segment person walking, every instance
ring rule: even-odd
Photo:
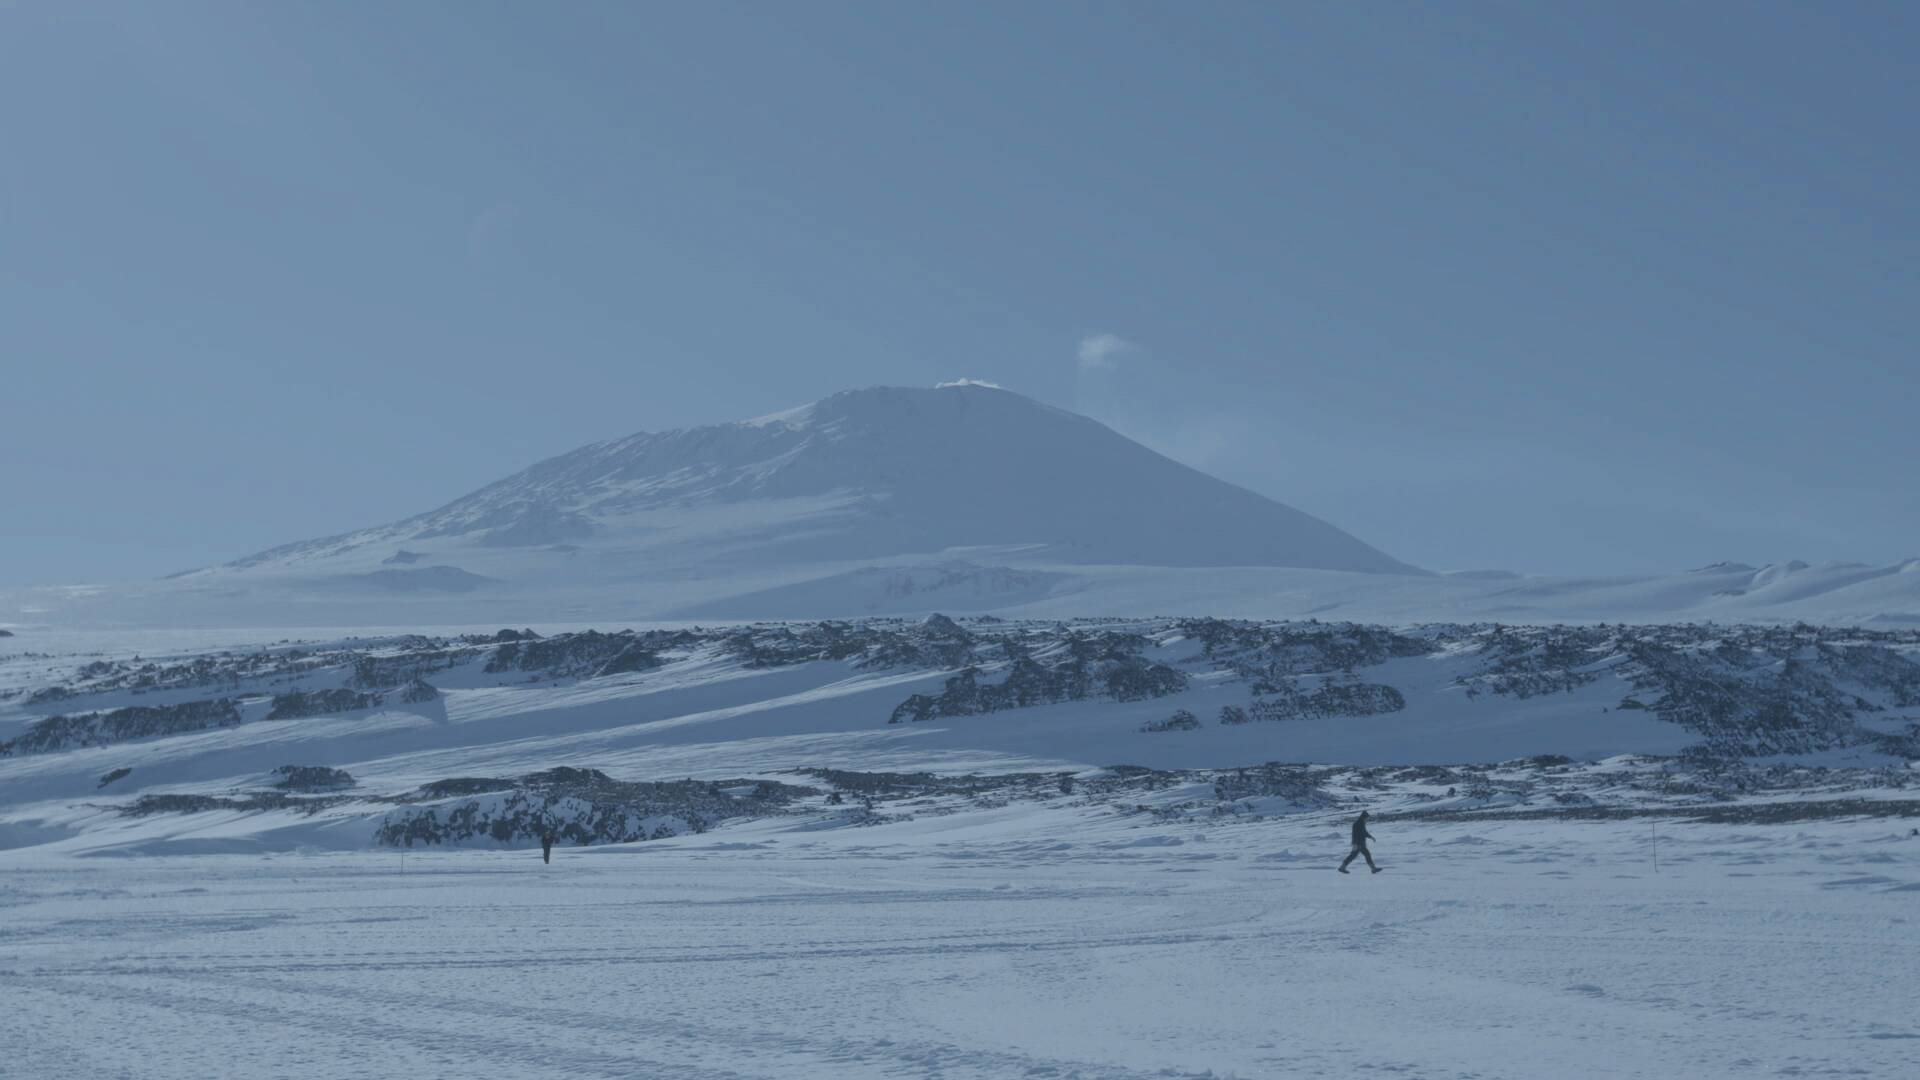
[[[550,864],[551,860],[551,854],[555,838],[552,830],[548,828],[543,830],[540,837],[543,856],[543,863]]]
[[[1352,848],[1345,860],[1341,863],[1338,869],[1341,874],[1349,873],[1348,866],[1357,857],[1363,857],[1373,874],[1380,872],[1381,868],[1374,863],[1366,842],[1373,838],[1367,828],[1368,814],[1364,809],[1353,823],[1351,828]]]

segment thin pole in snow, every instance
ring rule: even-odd
[[[1650,827],[1652,831],[1653,845],[1653,862],[1654,870],[1657,874],[1659,870],[1658,863],[1658,853],[1657,820],[1650,821]]]

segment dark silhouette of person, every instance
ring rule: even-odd
[[[1368,813],[1363,810],[1353,824],[1351,829],[1352,843],[1352,850],[1338,868],[1341,873],[1349,873],[1348,866],[1356,857],[1363,857],[1372,872],[1379,873],[1381,868],[1376,865],[1365,842],[1373,838],[1367,829]]]
[[[555,838],[551,830],[544,830],[540,837],[544,863],[551,864],[551,854]]]

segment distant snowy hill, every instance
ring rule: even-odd
[[[928,389],[882,388],[845,392],[798,409],[750,421],[629,437],[588,446],[534,466],[436,510],[387,526],[284,546],[208,571],[214,574],[257,568],[326,571],[375,555],[384,562],[473,555],[510,551],[529,564],[593,552],[593,574],[643,573],[655,559],[761,565],[929,554],[956,548],[1018,548],[1028,557],[1063,563],[1169,566],[1284,566],[1380,573],[1421,573],[1325,522],[1172,461],[1092,420],[996,388],[967,384]]]
[[[992,386],[854,390],[767,418],[600,442],[538,464],[430,512],[395,523],[292,544],[155,583],[0,589],[0,626],[346,627],[625,620],[733,620],[914,615],[939,610],[1040,618],[1182,614],[1259,618],[1325,617],[1401,623],[1436,621],[1578,622],[1700,620],[1920,625],[1920,559],[1885,566],[1721,563],[1682,573],[1613,577],[1528,577],[1489,569],[1437,575],[1402,563],[1322,520],[1172,461],[1091,420]]]

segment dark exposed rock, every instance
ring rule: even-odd
[[[1404,696],[1392,686],[1369,683],[1333,684],[1322,685],[1308,694],[1289,686],[1272,688],[1273,693],[1254,701],[1247,712],[1252,720],[1281,721],[1342,716],[1360,717],[1402,711],[1406,705]]]
[[[312,691],[296,691],[274,696],[271,710],[264,719],[269,721],[313,717],[369,709],[381,704],[383,695],[357,692],[347,689]]]
[[[1313,770],[1305,767],[1269,763],[1255,767],[1220,771],[1215,775],[1215,796],[1223,801],[1255,797],[1280,797],[1300,805],[1331,805],[1334,800],[1326,794]]]
[[[1196,730],[1202,726],[1197,717],[1190,710],[1178,709],[1167,719],[1146,722],[1141,727],[1140,731],[1152,733],[1173,731]]]
[[[595,672],[595,676],[606,676],[616,674],[641,672],[651,670],[660,666],[661,662],[658,654],[636,642],[628,645],[603,665]]]
[[[420,704],[440,700],[441,694],[438,689],[421,679],[416,677],[400,694],[399,700],[404,703],[411,704]]]
[[[1009,660],[1006,677],[996,683],[981,683],[981,668],[971,665],[947,680],[940,695],[914,694],[893,710],[889,723],[979,714],[1102,696],[1124,702],[1160,698],[1187,688],[1189,680],[1185,672],[1139,655],[1149,643],[1139,635],[1115,633],[1083,635],[1069,631],[1065,640],[1042,657],[1017,640],[1002,642],[1002,652]]]
[[[559,766],[509,782],[511,786],[429,806],[410,806],[390,812],[376,831],[375,843],[391,846],[410,846],[482,839],[500,843],[531,842],[550,832],[559,843],[577,845],[633,842],[705,830],[722,819],[779,813],[795,798],[816,793],[813,789],[771,782],[711,781],[632,782],[615,780],[599,770]],[[743,794],[728,794],[727,788],[744,788]]]
[[[927,616],[921,623],[921,630],[930,637],[949,640],[970,641],[973,637],[956,622],[943,614],[934,613]]]
[[[436,647],[428,642],[394,655],[358,655],[353,660],[353,673],[346,683],[349,688],[363,690],[385,690],[404,685],[473,660],[476,656],[474,650]]]
[[[505,778],[451,778],[431,782],[420,789],[421,799],[427,800],[508,790],[514,787],[518,781]]]
[[[299,648],[271,648],[248,653],[216,652],[166,664],[139,659],[94,661],[82,667],[65,683],[40,689],[29,697],[29,705],[128,690],[135,694],[214,687],[236,688],[246,681],[270,678],[283,680],[298,677],[320,669],[336,666],[353,654],[343,650],[315,652]]]
[[[217,810],[235,810],[245,812],[294,809],[311,814],[344,801],[342,797],[301,798],[281,792],[260,792],[238,797],[215,796],[196,794],[147,794],[119,810],[124,816],[141,817],[163,813],[196,813]]]
[[[33,724],[25,733],[8,742],[0,744],[0,756],[44,753],[237,725],[242,718],[234,702],[225,698],[166,706],[133,706],[99,712],[49,717]]]
[[[1336,670],[1350,673],[1358,668],[1378,665],[1394,658],[1426,655],[1434,651],[1435,643],[1427,637],[1356,624],[1288,623],[1264,623],[1211,619],[1188,619],[1176,623],[1183,633],[1201,642],[1206,658],[1256,683],[1283,680],[1295,676]]]
[[[284,765],[273,770],[272,775],[276,778],[274,786],[285,790],[306,792],[333,791],[355,786],[355,779],[345,770],[321,766]]]
[[[643,640],[631,631],[609,634],[589,630],[581,632],[557,635],[544,639],[522,637],[502,644],[488,660],[485,670],[491,673],[514,671],[535,673],[546,678],[575,678],[607,673],[604,669],[628,654],[626,662],[643,665],[625,670],[642,670],[649,662]]]

